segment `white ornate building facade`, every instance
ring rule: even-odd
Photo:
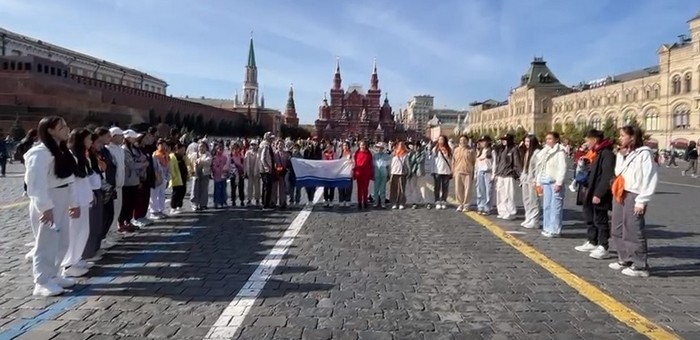
[[[60,62],[67,65],[70,73],[75,75],[93,78],[102,81],[144,90],[161,94],[166,94],[168,84],[163,80],[131,68],[97,58],[75,51],[0,28],[0,56],[34,56]]]
[[[662,45],[657,52],[659,59],[658,65],[601,79],[571,87],[563,85],[549,69],[542,58],[536,58],[532,61],[528,72],[521,77],[520,85],[511,91],[507,101],[490,100],[472,103],[468,129],[472,131],[495,130],[514,130],[520,127],[532,132],[547,130],[558,124],[574,123],[578,126],[600,128],[609,117],[621,126],[635,118],[651,137],[651,142],[656,143],[662,148],[671,144],[681,146],[689,141],[700,139],[700,13],[688,21],[690,34],[681,36],[678,42]]]

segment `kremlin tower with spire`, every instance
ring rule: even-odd
[[[340,68],[340,59],[336,63],[336,69],[330,94],[330,103],[325,93],[319,112],[319,117],[315,122],[315,129],[318,137],[328,139],[346,139],[350,138],[363,139],[368,139],[376,141],[384,141],[394,138],[396,134],[394,116],[386,94],[382,103],[378,76],[376,59],[374,62],[373,69],[370,79],[370,88],[365,92],[360,85],[351,85],[345,90],[342,86],[342,80]]]

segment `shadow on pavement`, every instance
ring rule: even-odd
[[[175,301],[228,302],[242,289],[251,275],[275,245],[299,210],[275,211],[261,211],[257,209],[230,209],[195,214],[183,213],[181,218],[173,217],[144,228],[140,232],[121,240],[91,272],[90,278],[113,277],[108,283],[89,283],[76,287],[69,296],[96,296],[151,297],[171,299]],[[283,296],[292,292],[307,292],[333,289],[333,284],[314,283],[312,275],[309,282],[288,282],[272,278],[268,280],[261,294],[267,297]],[[287,253],[271,275],[311,272],[318,268],[310,266],[286,266],[286,261],[296,257]],[[194,216],[197,221],[191,222]]]
[[[676,265],[661,267],[655,267],[651,268],[651,274],[657,277],[700,277],[700,261],[695,263],[689,264]]]

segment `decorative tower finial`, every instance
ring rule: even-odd
[[[249,46],[248,60],[245,69],[246,69],[244,82],[243,89],[243,105],[258,105],[258,92],[257,69],[255,58],[253,38],[252,35],[252,30],[251,35]]]
[[[299,120],[297,116],[296,108],[295,107],[293,85],[294,84],[290,83],[290,88],[288,94],[288,99],[286,107],[284,114],[284,121],[285,125],[290,126],[294,126],[294,127],[298,126]]]
[[[371,90],[379,90],[378,82],[379,82],[378,78],[377,69],[377,64],[376,59],[375,57],[373,64],[373,69],[371,77]]]
[[[338,57],[337,56],[336,67],[336,71],[334,77],[334,85],[333,90],[340,90],[342,85],[342,81],[340,71],[340,61],[339,63],[340,58]]]

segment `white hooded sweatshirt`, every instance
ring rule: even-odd
[[[41,212],[54,208],[54,203],[49,194],[49,190],[60,187],[64,185],[68,185],[70,189],[70,197],[66,198],[70,200],[70,207],[79,207],[73,188],[75,177],[72,175],[65,178],[58,178],[54,172],[54,157],[46,146],[42,143],[34,146],[27,151],[24,156],[26,170],[24,179],[27,186],[27,194],[30,199],[32,207]]]
[[[624,190],[638,195],[635,200],[635,206],[640,208],[645,207],[655,192],[658,180],[657,164],[654,159],[653,151],[649,147],[643,146],[624,156],[618,152],[615,170],[615,175],[624,177]]]

